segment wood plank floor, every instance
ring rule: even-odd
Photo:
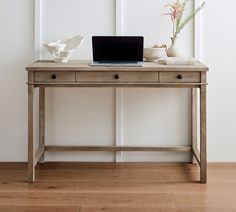
[[[133,163],[120,164],[108,163],[47,163],[37,167],[36,177],[37,182],[33,184],[26,183],[27,175],[27,165],[24,163],[0,163],[0,212],[63,212],[90,212],[95,211],[102,212],[106,211],[117,212],[206,212],[236,211],[236,163],[228,164],[209,164],[208,171],[208,178],[209,182],[206,185],[198,183],[199,177],[199,169],[198,165],[184,164]]]

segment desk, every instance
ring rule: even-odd
[[[35,167],[39,162],[43,164],[45,151],[109,151],[113,152],[122,151],[160,151],[183,152],[192,152],[193,158],[193,163],[196,162],[200,165],[200,183],[207,183],[207,171],[206,116],[206,94],[207,82],[206,77],[208,68],[199,62],[195,65],[187,66],[173,66],[161,65],[157,63],[145,63],[144,67],[91,67],[88,61],[72,61],[68,63],[55,63],[51,61],[37,61],[26,67],[28,74],[28,164],[28,182],[35,182]],[[45,87],[125,87],[170,88],[191,88],[191,100],[192,131],[191,137],[192,141],[192,146],[157,147],[122,146],[50,146],[45,144]],[[34,94],[37,87],[39,90],[39,146],[38,150],[35,149],[34,140],[34,112],[35,96]],[[197,146],[197,130],[198,91],[199,89],[200,111],[200,151]]]

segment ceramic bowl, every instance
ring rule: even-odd
[[[77,35],[70,39],[59,40],[45,44],[44,45],[51,54],[54,59],[55,62],[63,63],[68,62],[69,59],[74,51],[78,48],[82,41],[83,41],[84,37],[80,35]]]
[[[54,58],[55,62],[62,63],[68,62],[68,60],[71,56],[73,54],[74,50],[68,50],[66,51],[61,51],[58,56],[59,57],[56,57]]]
[[[166,48],[144,48],[144,59],[149,62],[152,62],[157,60],[158,59],[159,59],[164,56],[166,52]]]
[[[44,44],[44,45],[51,54],[63,51],[63,50],[66,46],[66,44],[64,43],[58,43],[62,41],[61,40],[60,40],[56,42],[51,42],[48,44]]]

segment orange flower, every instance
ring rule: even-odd
[[[178,17],[182,15],[184,9],[183,4],[180,3],[179,0],[178,0],[172,4],[168,4],[164,6],[167,7],[169,7],[170,11],[169,13],[165,13],[164,15],[170,15],[172,22],[174,22]]]

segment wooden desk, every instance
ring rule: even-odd
[[[35,167],[38,162],[44,163],[44,155],[45,151],[110,151],[114,152],[119,151],[161,151],[184,152],[192,152],[193,156],[193,163],[195,159],[200,166],[200,183],[207,183],[207,172],[206,117],[206,92],[207,84],[206,77],[208,69],[205,65],[198,63],[193,66],[171,66],[161,65],[157,63],[145,63],[144,67],[90,67],[88,61],[73,61],[64,64],[56,63],[49,61],[38,61],[26,67],[28,74],[28,163],[28,182],[35,182]],[[192,121],[192,146],[156,147],[120,146],[49,146],[45,144],[45,87],[141,87],[158,88],[162,87],[171,88],[190,88],[192,97],[191,109]],[[34,145],[34,94],[35,88],[39,88],[39,148],[36,152]],[[198,88],[200,93],[200,152],[197,147],[197,96]]]

